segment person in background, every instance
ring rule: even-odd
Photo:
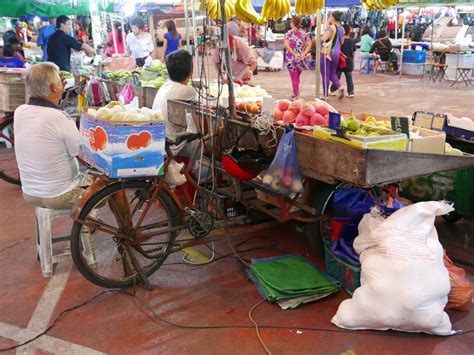
[[[40,31],[37,43],[42,49],[43,53],[43,62],[46,62],[48,59],[47,49],[48,45],[47,43],[52,34],[56,31],[56,25],[55,27],[56,18],[52,17],[50,18],[49,19],[49,25],[43,26]]]
[[[332,82],[337,92],[340,100],[344,97],[344,88],[342,88],[336,73],[337,71],[342,44],[344,40],[344,28],[339,24],[343,13],[340,11],[332,11],[328,19],[328,27],[322,37],[322,42],[325,46],[321,49],[324,54],[321,54],[321,72],[323,87],[324,97],[327,98],[329,89],[329,83]]]
[[[234,16],[228,23],[227,28],[228,26],[228,32],[234,36],[235,37],[239,37],[240,35],[240,28],[241,20],[236,16]]]
[[[106,46],[106,53],[109,57],[115,54],[120,54],[120,55],[125,53],[125,49],[124,44],[126,40],[126,34],[122,29],[122,25],[118,22],[114,22],[114,30],[108,34]],[[114,48],[116,43],[117,49]],[[115,45],[114,42],[114,37],[115,39]]]
[[[8,43],[4,45],[3,52],[3,57],[0,57],[0,67],[7,68],[23,68],[25,65],[24,61],[23,61],[16,57],[16,52],[14,46]]]
[[[362,58],[366,58],[370,56],[370,50],[372,46],[373,42],[373,38],[372,33],[369,26],[365,26],[362,31],[361,33],[360,40],[360,53]]]
[[[24,62],[25,62],[25,58],[22,50],[20,41],[15,37],[12,37],[8,39],[7,43],[12,45],[15,51],[15,57],[19,59]]]
[[[168,117],[168,100],[174,99],[187,101],[194,100],[196,96],[196,92],[194,88],[188,85],[189,81],[192,77],[193,69],[193,59],[190,53],[185,50],[181,49],[169,54],[166,58],[166,66],[169,74],[169,78],[160,88],[157,93],[152,106],[152,110],[160,110],[166,122],[166,136],[172,136],[186,131],[187,124],[185,116],[176,117],[178,116]],[[177,156],[181,156],[192,157],[197,150],[195,144],[184,142],[176,146],[174,145],[170,147],[173,154]]]
[[[167,33],[165,33],[163,41],[163,54],[162,61],[164,62],[167,56],[171,53],[177,50],[181,47],[181,42],[182,36],[177,31],[175,22],[172,20],[168,20],[165,25],[167,29]]]
[[[229,44],[231,55],[231,62],[233,79],[239,81],[250,81],[254,72],[257,67],[257,61],[246,42],[241,37],[235,37],[229,33]],[[221,67],[224,63],[224,59],[221,60],[221,52],[219,48],[214,48],[212,54],[212,59],[216,67],[217,72],[222,74],[222,76],[226,79],[225,71],[221,70]],[[224,58],[223,54],[222,58]]]
[[[351,27],[348,25],[343,25],[345,33],[344,37],[344,41],[341,47],[341,53],[346,56],[346,68],[337,70],[337,75],[340,80],[342,73],[344,73],[346,80],[348,95],[349,99],[354,97],[354,85],[352,76],[352,72],[354,69],[354,56],[356,49],[355,40],[351,36]],[[336,95],[337,91],[333,83],[330,91],[330,95]]]
[[[84,27],[80,21],[76,21],[74,24],[74,31],[76,38],[79,42],[87,44],[89,43],[87,34],[84,28]]]
[[[312,42],[308,33],[301,28],[301,17],[295,14],[291,19],[291,30],[286,33],[285,38],[285,47],[287,52],[285,60],[292,83],[293,94],[291,98],[293,100],[299,97],[300,76],[302,72],[306,67],[306,58],[311,49]]]
[[[61,70],[69,72],[71,68],[70,61],[71,53],[71,49],[78,50],[76,51],[84,50],[88,56],[93,56],[96,54],[94,49],[86,43],[82,43],[69,35],[71,31],[71,20],[66,15],[60,15],[56,21],[56,32],[48,39],[48,61],[56,64]]]
[[[126,41],[128,48],[128,52],[135,58],[137,66],[142,67],[145,63],[145,59],[153,52],[155,47],[152,36],[148,33],[143,31],[145,27],[144,21],[139,17],[135,17],[131,22],[131,27],[132,33],[128,34]]]
[[[63,93],[64,87],[64,80],[60,74],[58,66],[49,62],[32,65],[26,76],[26,84],[30,97],[29,102],[18,107],[14,112],[15,151],[22,184],[23,197],[26,202],[39,207],[54,209],[60,209],[71,208],[85,190],[80,186],[85,186],[87,181],[86,176],[80,173],[77,157],[80,150],[80,134],[73,120],[57,106]]]
[[[380,30],[379,35],[379,39],[374,42],[369,52],[372,54],[376,54],[380,59],[382,61],[390,62],[390,63],[394,70],[395,74],[398,74],[398,59],[396,54],[393,50],[392,44],[390,40],[387,36],[387,32],[384,30]]]

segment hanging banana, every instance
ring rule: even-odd
[[[365,9],[368,10],[382,10],[390,7],[395,5],[400,1],[398,0],[362,0],[362,4]]]
[[[251,3],[251,0],[236,0],[235,5],[235,14],[244,22],[259,25],[264,25],[267,21],[266,17],[261,16],[256,12]]]
[[[311,15],[315,14],[318,10],[320,10],[325,7],[325,0],[296,0],[295,5],[295,12],[301,15]]]
[[[285,16],[289,13],[291,7],[290,0],[265,0],[264,5],[262,9],[261,16],[266,19],[277,20]]]
[[[207,14],[211,20],[221,20],[220,0],[203,0],[200,4],[199,10],[202,12],[208,13]],[[227,19],[229,19],[235,16],[235,0],[225,0],[225,11]]]

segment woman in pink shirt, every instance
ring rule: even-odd
[[[106,53],[108,56],[112,56],[114,54],[120,54],[120,55],[125,53],[124,49],[124,45],[126,37],[126,35],[122,28],[121,24],[119,22],[115,22],[114,25],[115,30],[108,34],[107,41],[107,48]],[[114,36],[115,38],[115,45],[114,42]],[[115,46],[116,43],[116,48]]]

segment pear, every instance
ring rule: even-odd
[[[360,128],[360,123],[356,118],[351,116],[348,120],[347,123],[347,129],[350,131],[355,132],[359,130]]]

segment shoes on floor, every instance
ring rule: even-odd
[[[294,95],[292,95],[290,99],[290,101],[293,101],[298,99],[298,96]]]
[[[339,100],[343,99],[344,97],[344,88],[340,87],[342,88],[340,88],[337,90],[339,94],[338,96]]]
[[[329,95],[332,96],[336,96],[337,92],[337,90],[333,91],[329,91]]]
[[[348,97],[350,98],[354,98],[354,94],[349,94]]]

